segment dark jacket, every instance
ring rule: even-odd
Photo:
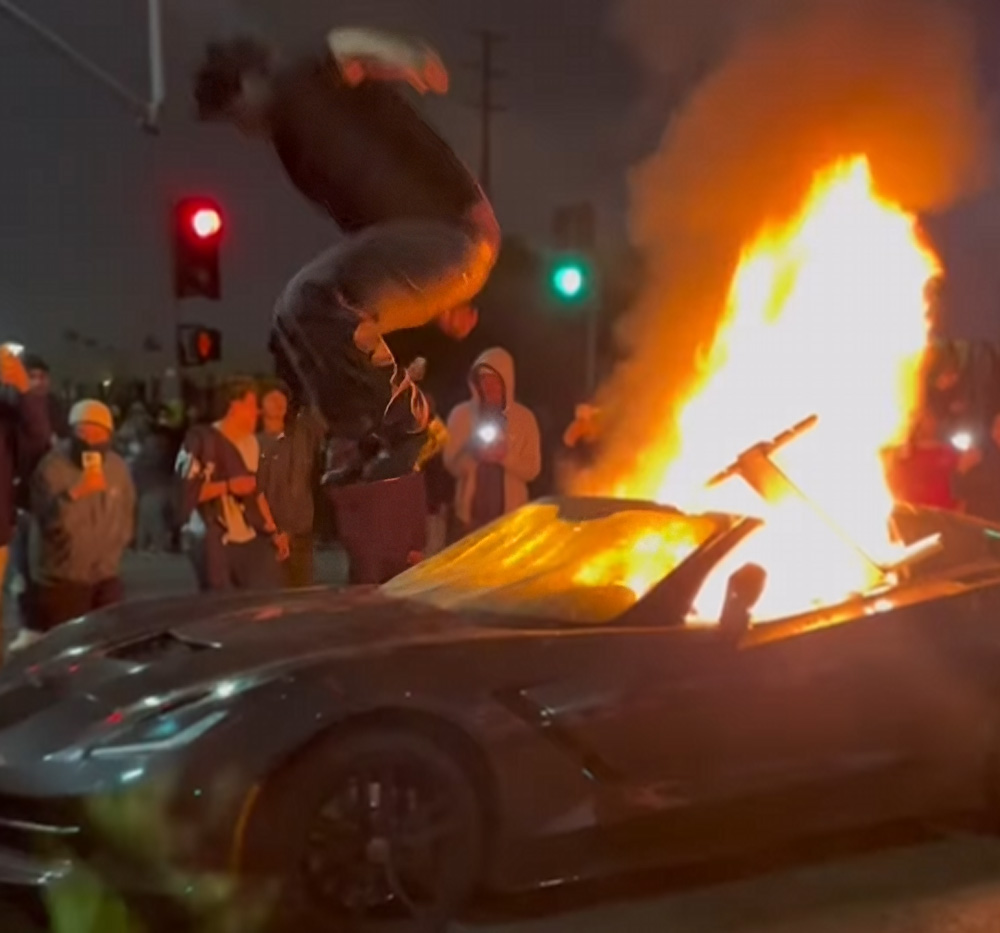
[[[82,480],[82,469],[73,458],[71,440],[62,440],[42,459],[31,481],[31,505],[32,521],[29,544],[32,580],[44,584],[66,582],[93,585],[118,576],[124,551],[133,537],[136,501],[135,488],[125,461],[112,450],[105,455],[103,467],[108,490],[71,502],[66,494]]]
[[[52,434],[48,408],[48,394],[33,392],[22,394],[12,387],[4,385],[0,387],[0,548],[10,544],[16,522],[17,493],[15,487],[17,482],[27,483],[38,464],[50,447]]]
[[[277,438],[262,432],[258,435],[261,454],[258,478],[258,485],[265,495],[278,528],[282,531],[294,536],[309,535],[313,530],[315,515],[314,492],[319,480],[320,454],[325,433],[325,427],[316,415],[303,410],[296,417],[290,417],[287,430]]]

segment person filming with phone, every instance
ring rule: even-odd
[[[444,465],[456,480],[454,538],[475,530],[528,502],[528,483],[536,479],[541,469],[541,445],[538,425],[532,411],[515,401],[515,368],[511,354],[500,348],[493,348],[484,352],[472,367],[469,380],[472,398],[456,407],[448,418],[448,439],[444,454]]]
[[[73,406],[69,418],[71,437],[58,442],[39,464],[31,480],[29,550],[31,588],[28,601],[27,641],[79,616],[120,601],[124,597],[120,573],[122,558],[133,536],[136,501],[135,489],[126,462],[112,450],[113,416],[107,405],[95,400],[81,400]]]

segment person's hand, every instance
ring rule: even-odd
[[[272,537],[272,541],[277,551],[277,558],[279,562],[283,562],[289,559],[291,553],[290,540],[287,533],[277,532]]]
[[[84,471],[80,480],[69,492],[70,498],[76,501],[108,490],[107,481],[103,469],[89,469]]]
[[[257,487],[256,477],[252,475],[245,475],[229,479],[227,486],[230,494],[240,498],[250,496],[256,491]]]
[[[478,310],[470,304],[462,304],[443,313],[437,318],[437,326],[448,336],[456,340],[464,340],[477,325],[479,317]]]
[[[477,456],[480,461],[486,463],[499,464],[505,461],[507,454],[507,448],[505,440],[501,438],[488,446],[483,446],[478,449]]]
[[[12,387],[22,394],[26,393],[29,389],[30,383],[27,371],[22,360],[7,348],[0,348],[0,383]]]
[[[421,70],[421,78],[425,89],[422,93],[429,91],[442,95],[448,92],[450,84],[450,77],[447,69],[440,57],[428,49],[428,54]]]

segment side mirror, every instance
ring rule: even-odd
[[[731,575],[727,587],[725,601],[720,618],[720,631],[727,639],[738,640],[749,630],[752,612],[764,591],[767,580],[767,572],[759,565],[751,563],[745,565]]]

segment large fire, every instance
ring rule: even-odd
[[[689,509],[729,510],[763,515],[767,525],[737,555],[739,561],[756,560],[770,572],[770,583],[756,615],[765,618],[838,600],[874,585],[878,575],[871,562],[844,542],[849,537],[877,560],[892,559],[889,521],[892,504],[881,459],[884,448],[902,438],[918,399],[920,370],[927,341],[926,286],[941,271],[937,258],[921,240],[915,218],[877,192],[867,159],[855,156],[819,172],[799,214],[790,221],[768,225],[744,251],[733,277],[722,323],[702,363],[701,379],[679,412],[679,446],[652,431],[639,468],[616,484],[615,495],[680,504]],[[814,414],[819,425],[774,458],[793,480],[845,533],[841,537],[793,498],[769,509],[738,477],[710,491],[705,482],[744,449]],[[708,619],[718,611],[728,566],[707,584],[695,608]]]

